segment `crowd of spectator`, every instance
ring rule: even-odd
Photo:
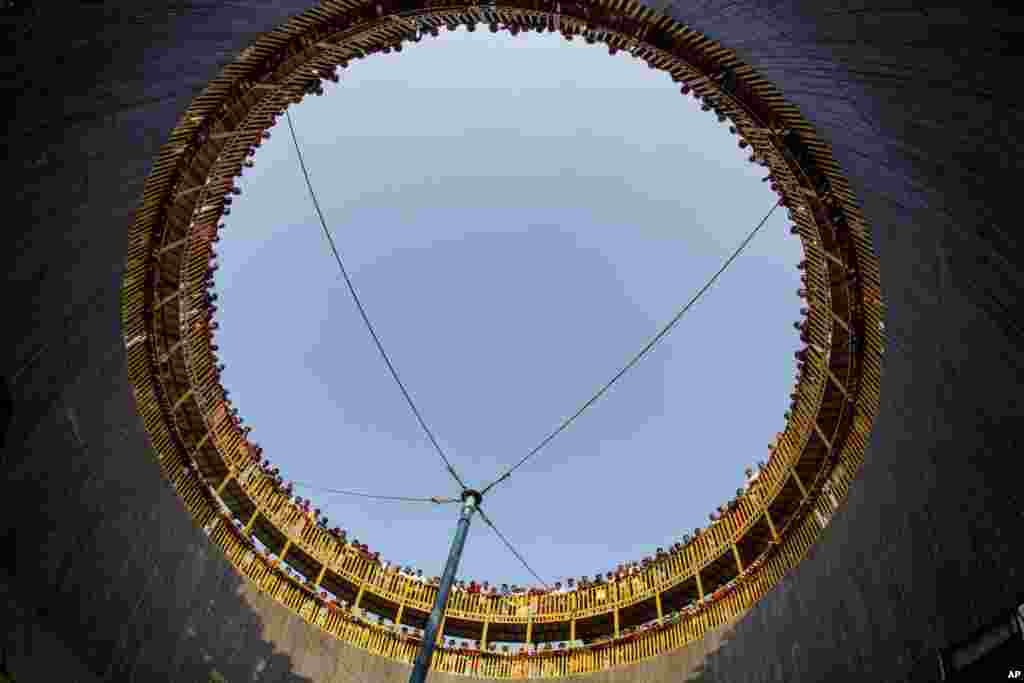
[[[251,439],[251,429],[232,405],[229,391],[222,388],[219,397],[226,414],[244,439],[250,461],[243,474],[243,482],[252,482],[256,476],[268,479],[306,519],[306,523],[318,526],[352,551],[380,565],[385,573],[400,574],[413,581],[438,586],[441,577],[424,575],[422,570],[389,562],[356,538],[350,538],[347,530],[331,524],[326,514],[309,498],[296,495],[294,483],[285,479],[279,467],[263,457],[263,449]],[[592,576],[568,577],[545,587],[458,579],[453,586],[454,591],[487,596],[533,597],[553,593],[566,593],[625,580],[663,562],[707,531],[699,526],[666,547],[661,547],[639,560],[624,563]],[[215,319],[218,297],[214,289],[214,276],[219,267],[215,245],[220,239],[222,224],[202,235],[210,244],[210,263],[203,277],[204,287],[200,305],[193,310],[195,329],[204,331],[210,338],[210,348],[215,357],[211,379],[221,388],[220,377],[226,366],[217,359],[216,332],[220,325]],[[757,491],[757,483],[765,468],[763,461],[745,469],[745,481],[730,500],[709,513],[708,528],[712,527],[738,508],[743,497]],[[785,413],[787,420],[800,397],[799,384],[810,350],[823,351],[812,343],[807,317],[809,304],[800,309],[801,320],[793,324],[803,345],[795,354],[797,365],[797,386],[791,394],[790,412]],[[544,31],[552,27],[542,22],[525,18],[519,23],[490,22],[491,32],[508,31],[515,35],[522,31]],[[323,95],[323,80],[340,81],[335,69],[310,70],[310,78],[302,89],[305,94]],[[844,225],[842,211],[834,202],[827,202],[819,209],[830,224],[838,227]],[[270,138],[270,132],[265,132],[247,150],[246,158],[235,175],[239,176],[254,163],[251,158],[263,141]],[[797,265],[801,273],[801,287],[797,293],[803,300],[810,301],[806,259]],[[222,215],[229,215],[232,197],[242,193],[232,182],[225,188]],[[736,87],[734,75],[727,71],[714,76],[723,91],[728,92]],[[799,142],[788,129],[777,132],[799,156]],[[721,122],[729,120],[715,105],[714,98],[704,97],[703,108],[715,112]],[[786,205],[784,187],[770,174],[765,179]],[[409,35],[409,39],[416,43],[425,32],[437,36],[437,27],[425,26]],[[632,46],[629,51],[653,65],[651,53],[640,46]],[[588,43],[607,36],[597,29],[587,29],[581,33]],[[401,3],[377,3],[375,13],[394,11]],[[569,41],[578,33],[564,25],[560,31]],[[401,51],[401,41],[392,46],[379,48],[380,52]],[[768,166],[767,160],[754,154],[748,161]],[[476,21],[466,17],[466,29],[475,30]],[[200,128],[199,139],[205,142],[210,132]],[[689,85],[683,84],[682,94],[695,93]],[[816,180],[827,190],[827,180],[819,176]],[[775,447],[780,433],[769,447],[770,454]],[[745,149],[749,144],[741,138],[738,145]],[[731,125],[729,133],[738,134],[737,126]],[[610,49],[613,54],[619,49],[614,42]],[[453,31],[459,24],[449,24],[448,28]],[[639,29],[623,25],[622,30]]]
[[[581,648],[596,648],[641,637],[646,633],[671,626],[731,594],[747,580],[764,560],[762,556],[749,566],[745,571],[702,599],[693,596],[683,607],[666,612],[662,617],[652,618],[638,624],[624,627],[617,633],[612,632],[592,637],[546,642],[491,642],[484,644],[476,640],[452,637],[443,638],[439,644],[441,649],[468,654],[480,654],[485,652],[492,655],[515,656],[532,656],[558,654]],[[401,640],[419,643],[424,637],[424,630],[415,626],[399,624],[353,605],[326,589],[313,585],[309,580],[289,567],[259,542],[255,535],[244,536],[241,523],[235,519],[235,533],[249,548],[241,562],[246,569],[257,557],[270,568],[281,570],[301,587],[317,608],[308,615],[322,624],[328,615],[337,615],[347,620],[387,631]]]

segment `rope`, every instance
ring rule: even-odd
[[[347,286],[363,320],[391,374],[420,425],[444,463],[449,473],[456,481],[462,490],[466,488],[423,418],[399,376],[371,323],[338,252],[334,241],[329,231],[311,182],[310,177],[302,155],[290,113],[286,110],[286,117],[303,175],[321,225]]]
[[[670,321],[610,380],[605,384],[570,417],[565,420],[524,457],[481,491],[481,495],[485,494],[497,484],[506,479],[516,470],[542,449],[579,417],[602,396],[629,370],[663,338],[669,333],[683,316],[717,280],[746,247],[764,225],[775,210],[781,203],[781,199],[771,209],[710,279]]]
[[[388,496],[369,494],[352,491],[335,489],[323,487],[313,484],[301,482],[293,482],[294,486],[307,488],[327,493],[381,500],[409,502],[428,502],[438,504],[444,504],[461,502],[455,498],[431,497],[427,498],[419,497]]]
[[[547,591],[549,588],[545,581],[535,572],[510,542],[505,537],[497,528],[485,513],[482,508],[478,507],[477,510],[484,521],[496,534],[523,565]]]

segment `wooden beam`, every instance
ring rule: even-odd
[[[528,646],[532,641],[532,631],[533,623],[532,616],[528,618],[527,629],[525,642]]]
[[[663,609],[661,597],[659,592],[655,592],[655,598],[657,613],[659,619],[663,618]]]
[[[620,618],[619,611],[618,607],[614,607],[614,635],[617,640],[620,635]]]
[[[572,617],[570,624],[570,641],[576,641],[576,617]]]
[[[442,644],[445,625],[446,623],[446,615],[447,617],[446,611],[442,613],[442,618],[438,628],[436,639],[436,645],[440,645]]]
[[[744,572],[742,561],[737,547],[734,542],[731,547],[732,547],[733,554],[740,574]]]
[[[242,134],[251,134],[260,132],[264,128],[261,126],[247,126],[242,128],[237,128],[231,131],[226,131],[218,133],[212,134],[209,139],[212,140],[218,140],[233,137]]]
[[[193,393],[193,389],[191,386],[175,403],[173,406],[173,411],[177,411],[188,399],[192,397]]]
[[[699,569],[695,572],[696,582],[697,584],[699,597],[702,602],[704,599],[705,595],[701,578]]]
[[[157,251],[157,256],[162,255],[167,252],[175,249],[183,245],[187,242],[188,238],[187,236],[170,243],[163,246]]]
[[[154,306],[154,311],[158,310],[168,303],[179,297],[182,291],[180,287],[179,287],[166,297],[157,302]]]
[[[833,320],[849,334],[852,334],[851,328],[849,327],[847,323],[843,320],[833,311],[832,314]]]
[[[823,431],[815,418],[814,425],[815,431],[825,444],[829,453],[832,451],[832,444]]]
[[[217,495],[221,496],[228,483],[234,478],[232,474],[229,473],[224,479],[218,487],[216,491]],[[209,432],[206,433],[209,434]]]
[[[170,356],[180,348],[186,342],[186,338],[181,338],[176,342],[161,356],[160,361],[161,363],[165,363],[170,360]]]
[[[827,258],[845,270],[846,266],[841,259],[824,249],[821,250]]]
[[[829,367],[825,367],[830,378],[836,385],[844,396],[844,397],[849,398],[847,390],[840,380],[837,378]]]
[[[202,448],[207,442],[213,434],[213,429],[206,431],[203,436],[195,445],[191,455],[194,460],[199,453]]]
[[[481,652],[485,652],[487,648],[487,642],[489,623],[489,619],[485,619],[482,632],[480,643],[480,648]]]
[[[365,583],[361,581],[357,596],[353,604],[353,608],[358,608],[365,591]]]
[[[803,483],[802,483],[795,470],[791,470],[791,475],[793,479],[800,491],[803,499],[806,500],[808,496],[807,491]]]
[[[174,197],[174,202],[182,198],[199,191],[203,189],[206,185],[206,183],[202,183],[180,192]]]
[[[243,532],[247,538],[251,531],[253,525],[260,513],[258,505],[254,510],[254,511],[250,519],[244,528]]]
[[[779,541],[779,535],[766,507],[764,511],[764,516],[769,527],[772,536],[773,542],[777,544]]]
[[[316,588],[319,589],[323,580],[327,567],[326,561],[322,566],[315,583]]]

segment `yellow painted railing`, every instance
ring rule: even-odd
[[[595,29],[600,40],[643,48],[642,57],[692,84],[693,90],[733,120],[797,207],[789,214],[803,241],[808,267],[810,356],[793,413],[755,488],[736,507],[679,552],[623,581],[568,593],[533,597],[490,597],[454,592],[447,607],[449,616],[486,622],[565,621],[615,611],[654,597],[693,577],[725,555],[764,519],[778,543],[756,558],[747,557],[740,589],[670,626],[600,648],[526,658],[444,651],[434,658],[439,670],[499,677],[542,677],[587,672],[640,660],[683,645],[741,613],[799,559],[845,495],[860,460],[878,403],[883,316],[878,271],[867,231],[845,179],[800,113],[780,97],[767,82],[725,50],[685,27],[658,20],[650,11],[629,2],[614,12],[640,23],[635,38],[612,30]],[[360,648],[409,662],[412,646],[390,632],[324,612],[315,595],[259,559],[220,520],[216,496],[183,464],[193,455],[182,451],[182,440],[198,451],[219,453],[239,491],[254,504],[260,520],[273,524],[298,548],[345,581],[390,602],[428,611],[436,595],[435,588],[383,570],[305,519],[267,479],[252,470],[242,436],[218,409],[220,388],[213,379],[214,358],[204,331],[187,320],[169,330],[158,316],[147,325],[146,309],[166,300],[186,315],[201,301],[201,281],[210,257],[207,246],[188,239],[190,229],[211,228],[220,217],[214,206],[223,182],[198,187],[206,177],[231,178],[255,139],[281,109],[301,95],[305,69],[327,67],[355,54],[343,41],[359,33],[363,44],[391,44],[401,36],[394,19],[360,19],[362,26],[336,20],[356,3],[331,3],[295,19],[272,36],[262,38],[196,99],[154,164],[132,229],[122,297],[122,317],[130,375],[139,408],[164,472],[200,526],[208,529],[242,573],[302,617]],[[841,205],[850,230],[851,257],[826,253],[827,230],[802,206],[811,178],[771,136],[774,127],[797,130]],[[402,10],[426,23],[466,13],[479,19],[509,21],[538,9],[505,1],[496,9],[452,5],[443,9],[409,1]],[[179,242],[187,246],[180,267],[180,297],[149,290],[156,248],[170,249]],[[831,369],[832,339],[840,326],[853,327],[859,318],[862,347],[839,377]],[[799,514],[780,526],[764,512],[792,480],[807,495]],[[820,438],[828,447],[826,462],[805,480],[793,479],[809,441]],[[191,379],[187,387],[178,386],[155,371],[156,362],[171,356],[180,348]],[[816,421],[824,400],[840,391],[856,401],[839,404],[840,422],[826,435]],[[836,320],[832,300],[834,275],[845,276],[846,258],[853,258],[860,277],[859,286],[835,290],[847,317]],[[734,68],[748,97],[726,96],[710,76],[722,68]],[[200,154],[194,139],[201,123],[221,136],[211,152]],[[566,5],[558,21],[582,31],[585,23],[568,15],[580,7]],[[191,417],[197,405],[206,423],[200,433]]]

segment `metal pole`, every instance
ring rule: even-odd
[[[480,501],[480,493],[468,489],[462,492],[463,506],[435,603],[427,623],[422,644],[417,656],[410,679],[410,683],[424,683],[431,663],[438,630],[451,588],[461,557],[471,519]]]

